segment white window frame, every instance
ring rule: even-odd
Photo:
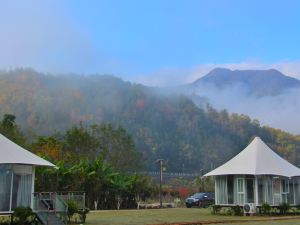
[[[273,201],[273,205],[277,205],[278,202],[278,204],[282,203],[282,179],[280,177],[276,176],[272,178],[272,191]],[[276,185],[274,185],[276,181],[279,182],[279,192],[274,193],[276,192],[273,190],[275,190],[274,186]],[[280,198],[276,201],[275,202],[275,198]]]
[[[237,180],[237,200],[238,204],[244,204],[245,202],[245,178],[243,177],[238,177]],[[240,185],[238,184],[242,184],[242,190],[240,190]]]
[[[287,179],[281,179],[281,183],[282,187],[280,188],[282,188],[281,191],[282,189],[282,194],[289,194],[289,180]],[[286,190],[287,191],[283,191],[284,189],[284,185]]]
[[[284,202],[288,202],[289,186],[289,180],[284,178],[282,179],[281,180],[281,200],[282,204]],[[285,188],[285,192],[284,190]]]

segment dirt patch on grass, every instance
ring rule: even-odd
[[[233,223],[231,224],[238,223],[244,223],[253,222],[270,221],[287,220],[300,219],[300,216],[288,216],[284,217],[272,217],[258,218],[252,219],[234,220],[223,220],[209,221],[205,221],[187,222],[166,223],[154,224],[148,224],[151,225],[203,225],[214,224]]]

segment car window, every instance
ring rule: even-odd
[[[205,193],[197,193],[192,196],[195,198],[202,198],[204,194]]]

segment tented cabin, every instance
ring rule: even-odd
[[[33,195],[34,191],[35,169],[36,166],[48,166],[53,167],[53,164],[39,157],[17,145],[2,135],[0,133],[0,214],[7,214],[12,213],[14,208],[21,206],[29,207],[33,208]]]
[[[223,206],[228,206],[237,205],[244,206],[245,204],[254,205],[254,207],[260,206],[264,203],[267,203],[272,206],[277,206],[283,203],[288,203],[291,205],[300,205],[300,169],[288,162],[273,151],[257,136],[246,148],[233,158],[221,166],[206,174],[203,176],[213,176],[215,179],[215,204]]]

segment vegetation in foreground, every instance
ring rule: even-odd
[[[155,198],[159,195],[157,185],[148,177],[135,174],[135,172],[143,169],[143,162],[132,138],[123,127],[109,124],[75,125],[63,133],[56,133],[50,136],[32,136],[31,142],[25,136],[15,122],[16,116],[9,114],[5,114],[0,124],[0,132],[12,140],[37,154],[48,159],[57,165],[59,169],[45,168],[38,168],[36,172],[36,191],[47,191],[51,192],[62,191],[84,191],[87,195],[87,206],[92,209],[123,209],[136,208],[140,202]],[[164,186],[163,195],[175,198],[181,197],[181,201],[191,193],[192,189],[184,189],[183,183],[179,184],[180,189],[176,189],[172,186]],[[202,191],[212,191],[213,186],[209,180],[195,179],[194,183],[189,183],[186,187],[193,187],[193,192]],[[209,108],[212,118],[223,121],[230,118],[225,112],[219,113]],[[236,117],[237,121],[227,124],[228,127],[238,123],[239,117],[232,116],[230,120]],[[253,128],[251,132],[255,132],[255,127],[253,122]],[[289,145],[284,145],[284,148],[289,149]],[[292,145],[296,148],[299,145]]]
[[[25,137],[15,122],[16,117],[10,114],[6,114],[0,123],[0,131],[6,136],[22,146],[47,159],[55,164],[58,168],[38,167],[36,171],[35,191],[40,192],[64,192],[82,191],[86,193],[86,206],[92,209],[122,209],[137,208],[140,202],[144,202],[149,199],[157,199],[158,195],[158,186],[152,179],[144,175],[139,175],[134,172],[141,168],[141,162],[130,135],[121,127],[114,127],[110,124],[96,124],[89,126],[84,126],[81,124],[74,126],[62,134],[56,134],[52,136],[37,137],[33,142],[28,143]],[[166,185],[163,192],[164,197],[168,196],[172,199],[180,197],[184,199],[191,191],[184,188],[177,190],[170,189]],[[197,179],[195,185],[201,187],[208,186]]]

